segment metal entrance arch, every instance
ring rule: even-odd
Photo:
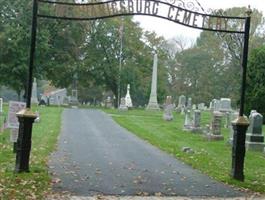
[[[227,33],[232,34],[242,34],[244,37],[244,41],[242,61],[241,65],[242,73],[241,91],[239,116],[233,123],[234,134],[233,136],[232,163],[231,176],[236,179],[242,181],[244,180],[244,170],[245,142],[246,132],[249,122],[243,115],[244,111],[246,76],[248,53],[248,48],[251,14],[251,10],[249,9],[246,17],[236,17],[213,14],[207,14],[200,12],[196,6],[190,2],[186,3],[182,0],[105,0],[97,2],[85,3],[74,3],[58,2],[50,0],[33,0],[33,14],[32,19],[31,42],[28,79],[27,98],[27,104],[26,109],[17,114],[20,123],[19,130],[19,135],[17,145],[16,165],[15,172],[22,172],[29,171],[29,159],[31,147],[31,139],[32,125],[36,116],[31,110],[31,97],[35,51],[37,22],[37,18],[42,18],[68,20],[86,20],[84,21],[131,15],[145,15],[152,16],[164,19],[189,27],[202,30]],[[236,22],[242,26],[228,26]],[[200,4],[196,1],[201,9]]]

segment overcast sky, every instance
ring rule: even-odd
[[[200,30],[193,29],[165,20],[154,17],[148,16],[135,16],[135,20],[141,22],[141,26],[145,29],[150,31],[154,31],[159,35],[161,35],[168,39],[174,37],[178,36],[182,36],[186,38],[190,38],[194,40],[196,39],[200,32]],[[246,7],[250,4],[251,8],[255,8],[263,12],[263,15],[265,15],[265,1],[263,0],[198,0],[198,1],[206,11],[209,8],[215,8],[213,9],[220,8],[241,7]],[[185,0],[188,2],[194,0]]]

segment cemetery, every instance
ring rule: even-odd
[[[19,10],[13,5],[3,2],[3,13],[0,18],[5,24],[0,40],[5,51],[0,53],[0,166],[0,199],[49,199],[51,195],[71,195],[85,187],[83,194],[107,194],[121,196],[166,196],[205,197],[265,197],[265,119],[264,88],[265,38],[259,31],[265,24],[262,13],[255,8],[245,7],[222,10],[205,9],[197,0],[186,2],[181,0],[171,1],[163,0],[153,1],[143,0],[86,2],[72,3],[52,1],[34,0],[28,4],[19,0]],[[186,45],[183,38],[168,39],[143,29],[138,22],[134,21],[132,15],[148,15],[201,31],[195,42]],[[195,188],[186,183],[190,180],[194,181],[203,180]],[[220,191],[213,189],[215,184],[223,185]],[[254,20],[252,33],[250,29],[252,17]],[[22,20],[32,18],[31,24]],[[22,32],[30,26],[31,32]],[[170,183],[162,182],[163,178],[167,178]],[[186,188],[178,193],[179,186]],[[23,54],[28,51],[30,46],[29,57]],[[113,184],[116,179],[123,183]],[[132,181],[126,176],[133,175]],[[13,23],[15,17],[19,24]],[[204,183],[205,191],[200,189]],[[191,170],[187,177],[186,170]],[[101,189],[100,183],[106,186]]]

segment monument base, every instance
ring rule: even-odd
[[[222,135],[207,134],[205,137],[208,141],[217,141],[224,140],[224,136]]]
[[[191,131],[191,127],[192,129],[191,125],[184,125],[183,127],[183,131]]]
[[[146,110],[157,111],[161,110],[160,109],[158,104],[156,103],[149,103],[146,108]]]
[[[203,131],[201,127],[191,127],[191,132],[194,133],[200,134],[204,132]]]
[[[252,142],[263,143],[264,143],[264,136],[263,135],[253,134],[246,134],[246,141]]]
[[[172,121],[173,119],[173,115],[171,114],[172,115],[168,114],[164,114],[163,117],[164,120],[167,121]]]
[[[252,151],[256,151],[263,152],[264,148],[265,148],[265,144],[264,143],[256,142],[250,142],[246,141],[246,149]]]
[[[119,106],[118,110],[121,111],[128,111],[128,107],[126,106]]]

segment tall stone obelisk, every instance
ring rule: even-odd
[[[157,100],[157,60],[158,62],[157,54],[155,54],[154,57],[153,68],[152,77],[151,92],[148,105],[147,104],[146,110],[160,110]]]
[[[128,84],[127,87],[127,92],[125,98],[125,105],[129,108],[133,107],[132,102],[130,95],[130,84]]]
[[[37,91],[37,82],[35,77],[34,80],[32,87],[32,91],[31,102],[33,104],[38,104]]]

